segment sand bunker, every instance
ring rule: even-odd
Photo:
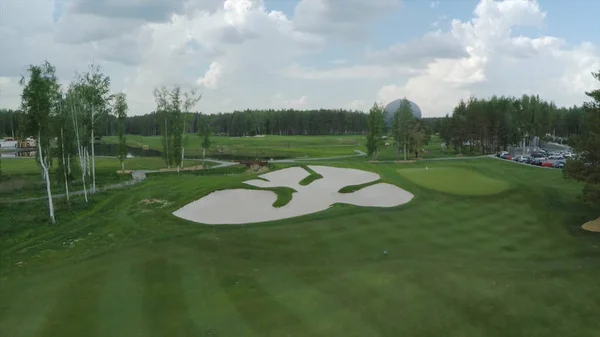
[[[590,221],[582,225],[582,229],[593,232],[600,232],[600,216],[598,219]]]
[[[354,169],[338,168],[323,166],[308,166],[314,171],[324,177],[302,187],[299,182],[310,174],[301,167],[293,167],[264,174],[259,176],[267,181],[257,179],[246,181],[246,184],[262,188],[279,187],[288,187],[297,191],[287,205],[277,208],[272,206],[278,196],[273,191],[240,189],[216,191],[175,211],[174,215],[191,221],[208,224],[238,224],[262,222],[289,218],[313,213],[325,210],[335,203],[342,203],[368,207],[395,207],[408,202],[413,198],[412,194],[394,185],[383,183],[371,185],[352,193],[337,193],[340,189],[346,186],[364,184],[381,179],[378,174]]]

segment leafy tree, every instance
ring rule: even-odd
[[[368,118],[368,125],[367,146],[368,156],[373,157],[371,158],[376,161],[379,150],[381,146],[384,129],[384,119],[383,108],[376,103],[375,103],[370,110]]]
[[[63,109],[67,110],[68,117],[72,124],[71,132],[73,133],[77,155],[81,172],[82,183],[85,201],[88,202],[88,197],[86,181],[86,177],[89,171],[88,150],[89,142],[90,138],[88,137],[89,129],[86,123],[87,123],[84,98],[85,86],[80,83],[72,82],[67,91]]]
[[[100,120],[108,115],[110,108],[109,102],[113,99],[110,93],[110,77],[104,75],[98,65],[91,64],[87,73],[82,74],[78,74],[79,83],[82,89],[83,108],[86,114],[84,119],[89,132],[89,153],[91,153],[91,167],[92,185],[90,190],[93,195],[96,191],[95,160],[94,144],[95,140],[95,130]]]
[[[413,114],[409,101],[405,98],[401,103],[397,110],[394,114],[391,128],[394,134],[394,139],[396,144],[398,159],[402,150],[404,154],[404,160],[407,160],[407,153],[411,148],[413,137],[413,133],[415,131],[416,120]]]
[[[197,89],[193,88],[183,94],[183,117],[182,140],[183,142],[181,150],[181,167],[183,167],[184,157],[186,142],[185,133],[187,132],[186,127],[186,117],[190,114],[191,110],[195,107],[202,97],[202,94],[198,94]]]
[[[583,104],[586,112],[587,130],[582,135],[574,137],[573,142],[573,149],[577,155],[576,159],[568,160],[564,170],[564,174],[565,178],[571,178],[585,183],[583,190],[582,198],[588,202],[600,206],[600,88],[586,93],[593,100]],[[600,71],[592,74],[600,82]]]
[[[201,131],[199,134],[202,138],[203,136],[203,141],[201,145],[202,149],[203,159],[203,167],[205,167],[205,159],[206,151],[210,148],[212,144],[210,140],[211,132],[210,127],[210,123],[209,125],[208,121],[204,121]]]
[[[159,88],[155,88],[153,92],[156,104],[156,113],[158,114],[160,121],[160,133],[162,137],[163,153],[163,157],[168,168],[169,168],[173,162],[172,157],[172,134],[170,131],[170,126],[172,129],[172,115],[170,110],[169,97],[170,93],[165,86]]]
[[[127,102],[127,98],[125,93],[119,93],[114,96],[113,113],[117,118],[118,122],[117,134],[119,139],[117,151],[117,156],[120,162],[121,166],[121,170],[124,171],[124,162],[127,156],[127,150],[125,132],[125,119],[126,121],[128,107]]]
[[[57,134],[58,165],[57,178],[59,183],[64,183],[65,187],[65,193],[67,202],[70,202],[69,183],[73,180],[72,159],[76,154],[76,147],[74,133],[74,129],[71,123],[71,119],[67,102],[64,94],[60,92],[57,99],[58,103],[58,112],[55,118]]]
[[[35,136],[37,145],[37,154],[38,162],[42,170],[42,174],[45,178],[48,201],[49,213],[52,224],[56,222],[55,218],[49,173],[49,169],[51,161],[50,141],[53,135],[51,128],[51,119],[56,113],[58,92],[60,89],[55,73],[55,67],[46,61],[40,65],[30,65],[28,69],[29,77],[27,80],[23,77],[20,84],[23,85],[22,100],[21,106],[25,115],[23,127],[25,131]]]

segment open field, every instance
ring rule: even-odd
[[[600,310],[600,234],[583,231],[579,226],[599,215],[575,200],[582,186],[562,179],[560,170],[544,170],[488,159],[407,164],[374,164],[352,161],[328,164],[376,172],[384,181],[398,186],[416,195],[413,200],[403,206],[386,209],[339,205],[325,211],[298,218],[243,226],[206,226],[179,219],[170,213],[214,190],[238,188],[253,175],[203,177],[190,174],[156,173],[139,185],[96,195],[89,206],[77,201],[69,212],[58,202],[57,226],[48,226],[44,202],[0,205],[0,336],[386,336],[597,336],[600,326],[597,314]],[[463,169],[508,185],[508,189],[491,195],[454,195],[423,185],[423,181],[398,173],[398,169],[425,169],[426,164],[431,172],[445,171],[448,179],[463,179]]]
[[[268,135],[263,137],[239,137],[217,136],[211,137],[211,147],[207,153],[207,157],[224,156],[241,156],[271,158],[325,157],[353,155],[355,149],[365,150],[364,135],[340,136],[282,136]],[[127,144],[134,147],[142,147],[146,144],[152,150],[162,151],[161,136],[152,136],[148,137],[129,135],[127,139]],[[202,156],[201,144],[203,139],[196,135],[188,135],[186,138],[188,142],[185,151],[186,156],[195,157]],[[103,137],[103,141],[110,144],[117,142],[117,137]]]
[[[366,152],[366,142],[365,135],[313,136],[285,136],[267,135],[262,137],[238,137],[216,136],[211,137],[212,147],[207,153],[207,157],[218,157],[222,158],[233,157],[288,158],[321,158],[353,155],[355,150]],[[151,150],[162,151],[161,136],[152,136],[148,137],[129,135],[126,142],[129,146],[141,148],[146,144]],[[422,146],[427,151],[418,155],[423,158],[435,158],[452,156],[454,155],[442,152],[440,140],[436,137],[432,136],[429,144]],[[202,157],[201,144],[203,139],[195,135],[187,135],[188,144],[185,150],[185,155],[191,157]],[[379,156],[379,160],[397,160],[398,156],[392,140],[387,141],[393,145],[383,146]],[[102,138],[104,143],[111,144],[117,143],[117,137],[106,136]],[[479,153],[465,153],[465,156],[475,155]],[[414,152],[409,155],[414,157]]]

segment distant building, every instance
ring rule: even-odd
[[[384,112],[385,118],[385,122],[388,127],[391,126],[392,119],[394,114],[398,109],[402,103],[403,99],[397,99],[385,105]],[[414,117],[418,119],[422,119],[422,114],[421,110],[417,104],[409,100],[408,100]]]
[[[15,139],[10,137],[8,138],[0,139],[0,149],[14,149],[18,147],[18,141]]]

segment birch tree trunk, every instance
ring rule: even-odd
[[[165,119],[165,144],[166,154],[167,168],[170,168],[170,164],[169,149],[170,144],[169,143],[167,127],[168,126],[167,121],[167,119]]]
[[[53,199],[52,198],[50,180],[48,170],[48,166],[46,162],[42,151],[41,142],[41,135],[38,131],[38,137],[37,141],[38,147],[38,151],[40,160],[40,164],[44,173],[46,184],[47,193],[49,210],[49,215],[53,224],[56,224],[54,213]]]
[[[85,154],[83,150],[81,145],[78,146],[79,158],[80,165],[82,172],[82,184],[84,193],[84,197],[87,204],[88,201],[87,190],[85,177],[86,175]]]
[[[96,189],[95,170],[95,161],[94,142],[94,129],[92,124],[91,135],[91,163],[92,169],[91,167],[92,179],[92,186],[91,193],[95,195]]]
[[[79,128],[76,117],[76,113],[75,109],[71,109],[72,116],[73,126],[75,130],[75,134],[76,138],[78,155],[80,165],[82,173],[82,182],[84,194],[85,201],[87,204],[88,200],[87,191],[85,179],[85,175],[86,171],[84,163],[85,163],[84,153],[79,134]],[[70,163],[69,166],[70,168]]]
[[[68,182],[67,163],[65,162],[64,145],[64,136],[63,129],[62,126],[60,130],[61,134],[61,145],[62,151],[63,171],[65,183],[65,193],[67,201],[68,202],[70,202],[70,200]]]
[[[183,170],[184,164],[184,158],[185,140],[185,115],[184,115],[182,136],[181,147],[181,162],[180,166]]]

